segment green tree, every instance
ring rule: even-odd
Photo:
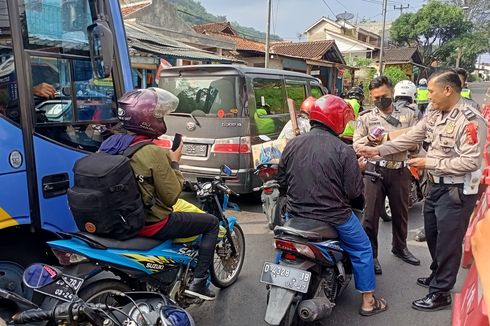
[[[429,65],[434,60],[439,60],[444,59],[444,51],[447,43],[465,34],[472,29],[472,23],[465,19],[464,13],[461,7],[435,0],[430,0],[420,10],[414,13],[408,13],[401,15],[398,19],[393,22],[390,32],[390,36],[394,42],[401,46],[416,46],[421,50],[425,65]]]
[[[409,80],[409,79],[405,72],[400,68],[396,66],[389,66],[384,69],[384,75],[385,75],[390,79],[393,84],[394,85],[395,85],[400,81],[405,80]]]

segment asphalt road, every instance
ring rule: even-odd
[[[430,256],[425,242],[420,243],[413,240],[417,228],[422,227],[423,221],[420,202],[410,209],[408,247],[421,261],[421,266],[413,266],[405,263],[391,254],[391,223],[380,221],[379,238],[380,246],[379,259],[383,269],[383,275],[376,277],[377,285],[377,294],[388,300],[389,310],[382,314],[371,317],[361,317],[358,313],[360,298],[352,282],[337,304],[327,325],[351,325],[376,326],[389,325],[434,326],[451,325],[451,309],[428,313],[416,311],[411,308],[411,302],[425,295],[427,290],[416,285],[416,278],[429,275]],[[246,255],[244,267],[237,282],[230,289],[217,290],[217,299],[213,302],[190,308],[197,325],[208,326],[215,325],[226,326],[265,325],[264,319],[266,307],[266,286],[258,282],[264,261],[273,261],[274,254],[272,234],[268,229],[259,204],[250,197],[238,199],[242,212],[228,212],[237,216],[246,236]],[[490,102],[490,82],[484,83],[470,83],[473,99],[479,103]],[[467,270],[460,270],[457,284],[454,291],[460,291]],[[190,194],[185,195],[190,198]]]

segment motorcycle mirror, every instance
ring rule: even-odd
[[[227,176],[231,176],[232,175],[232,171],[231,168],[226,165],[223,165],[221,168],[221,174],[223,174]]]
[[[59,270],[51,266],[39,263],[35,263],[26,268],[23,274],[23,283],[28,287],[34,289],[38,289],[53,283],[61,278],[62,274]]]
[[[271,141],[271,138],[266,135],[259,135],[259,137],[258,135],[259,139],[265,142]]]

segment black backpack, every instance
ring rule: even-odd
[[[145,208],[138,187],[135,175],[130,164],[130,158],[137,151],[152,142],[142,142],[125,150],[122,155],[113,155],[102,152],[93,153],[76,161],[73,169],[74,175],[74,187],[68,189],[68,202],[76,223],[80,231],[92,233],[101,236],[122,240],[128,239],[135,236],[145,223]]]

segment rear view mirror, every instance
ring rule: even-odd
[[[26,286],[33,289],[38,289],[53,283],[57,281],[62,275],[60,271],[55,268],[45,264],[35,263],[26,268],[23,274],[23,281]]]
[[[90,25],[87,29],[89,44],[92,67],[94,75],[97,79],[101,79],[109,77],[111,74],[113,59],[113,35],[106,21],[102,20],[97,20],[94,24]]]
[[[232,171],[231,168],[226,165],[223,165],[221,168],[221,174],[228,176],[231,176],[232,175]]]

